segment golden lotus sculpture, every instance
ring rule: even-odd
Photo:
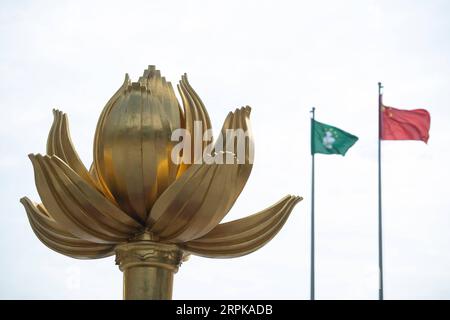
[[[287,196],[269,208],[248,217],[225,223],[219,223],[229,211],[243,189],[252,169],[251,148],[253,141],[250,131],[250,107],[244,107],[229,113],[220,132],[239,129],[247,132],[244,155],[239,160],[232,149],[236,146],[235,137],[218,141],[210,151],[210,156],[231,155],[232,163],[201,162],[183,149],[179,154],[179,161],[174,161],[173,152],[177,142],[172,140],[172,133],[178,129],[194,130],[196,123],[200,123],[201,135],[212,129],[209,116],[200,98],[190,85],[185,74],[179,83],[178,90],[182,100],[181,109],[171,84],[151,65],[137,82],[130,82],[127,74],[123,84],[107,103],[100,116],[95,134],[93,162],[89,170],[83,165],[70,139],[67,115],[54,109],[54,121],[47,140],[47,155],[29,155],[34,168],[36,186],[43,204],[37,204],[25,197],[20,200],[25,208],[33,231],[46,246],[62,254],[78,259],[94,259],[116,254],[116,262],[124,274],[124,299],[170,299],[172,295],[173,276],[184,259],[190,254],[213,258],[228,258],[241,256],[252,252],[269,242],[282,227],[300,197]],[[203,141],[199,149],[205,151],[208,144]]]

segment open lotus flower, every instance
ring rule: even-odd
[[[25,197],[20,200],[25,208],[32,228],[39,239],[50,248],[67,256],[84,259],[100,258],[114,254],[117,245],[142,240],[174,245],[185,253],[215,258],[235,257],[247,254],[263,246],[281,229],[293,208],[301,199],[295,196],[287,196],[269,208],[245,218],[220,224],[240,194],[251,172],[252,164],[247,151],[244,163],[218,164],[191,164],[186,161],[177,164],[172,161],[171,153],[177,141],[171,141],[172,131],[181,128],[192,130],[196,121],[200,121],[204,132],[211,128],[209,116],[202,102],[190,85],[185,74],[179,83],[178,88],[183,104],[181,109],[171,84],[151,65],[137,82],[131,83],[127,74],[123,84],[106,105],[101,114],[97,126],[94,143],[94,160],[89,170],[83,165],[72,144],[69,133],[67,115],[54,109],[54,121],[49,134],[47,145],[47,155],[29,155],[34,168],[36,185],[43,204],[36,204]],[[229,113],[221,130],[234,129],[249,131],[250,107],[244,107]],[[251,135],[245,142],[248,149],[253,142]]]

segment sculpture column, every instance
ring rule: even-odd
[[[172,298],[173,282],[173,278],[179,267],[183,259],[184,253],[177,245],[161,243],[145,240],[141,240],[118,245],[116,248],[116,262],[123,274],[123,298],[126,300],[168,300]]]

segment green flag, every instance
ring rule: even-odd
[[[326,154],[339,154],[344,156],[347,151],[359,138],[338,128],[311,119],[311,154],[319,153]]]

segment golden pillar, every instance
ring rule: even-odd
[[[127,74],[123,84],[107,103],[100,115],[94,138],[93,164],[88,168],[82,163],[70,139],[67,115],[54,109],[54,120],[48,136],[46,155],[29,154],[34,170],[36,184],[42,203],[36,203],[25,197],[21,199],[35,235],[50,249],[73,258],[92,259],[114,255],[124,278],[124,299],[170,299],[172,295],[173,277],[183,260],[190,254],[213,258],[234,258],[250,253],[262,247],[278,233],[301,198],[289,195],[268,208],[247,217],[224,223],[220,223],[236,201],[250,175],[253,162],[253,138],[250,128],[250,107],[241,107],[227,115],[217,141],[213,143],[210,118],[203,103],[184,75],[177,86],[182,105],[180,105],[171,84],[151,65],[137,82],[131,82]],[[179,149],[179,141],[172,136],[180,130],[184,130],[183,141],[187,147]],[[244,132],[243,141],[236,135],[227,135],[231,132]]]
[[[173,279],[183,259],[183,251],[173,244],[166,244],[150,241],[135,241],[116,246],[116,262],[123,273],[123,295],[124,299],[139,300],[145,299],[158,300],[164,299],[165,300],[172,298]]]

